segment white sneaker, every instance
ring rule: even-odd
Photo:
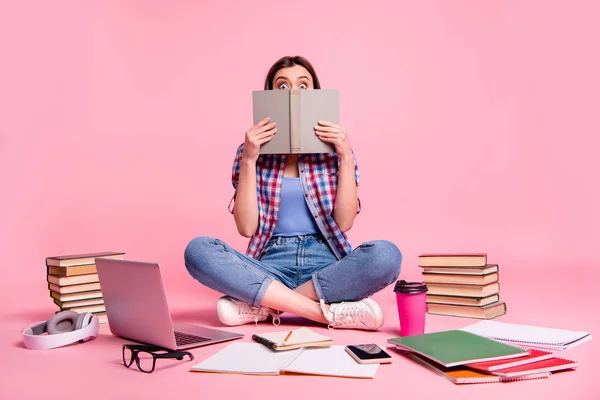
[[[353,302],[345,302],[330,304],[329,311],[325,311],[325,303],[321,298],[321,307],[324,315],[329,322],[328,328],[376,330],[382,327],[384,321],[382,311],[378,304],[370,298],[366,298],[359,301]]]
[[[277,326],[280,323],[279,312],[267,307],[260,307],[258,308],[229,296],[223,296],[217,302],[217,314],[220,321],[224,324],[230,326],[235,326],[253,322],[255,323],[267,320],[268,316],[271,315],[273,319],[273,324]]]

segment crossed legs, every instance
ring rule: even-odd
[[[206,286],[258,308],[262,306],[298,315],[314,321],[327,324],[331,323],[331,311],[337,303],[359,301],[377,292],[394,281],[399,274],[402,257],[400,252],[393,243],[385,241],[366,242],[341,260],[329,265],[314,273],[311,279],[293,290],[282,283],[283,279],[275,269],[237,251],[218,239],[207,237],[199,237],[192,240],[188,245],[185,252],[185,262],[188,272],[197,280]]]

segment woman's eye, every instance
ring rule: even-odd
[[[299,88],[302,89],[307,89],[307,84],[303,83],[299,85]]]
[[[280,84],[278,88],[281,90],[289,89],[288,88],[288,87],[287,83],[284,83]]]

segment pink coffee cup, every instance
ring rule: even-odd
[[[400,326],[400,336],[408,336],[424,334],[426,309],[426,299],[427,285],[421,282],[408,282],[401,280],[396,282],[394,289],[396,296]]]

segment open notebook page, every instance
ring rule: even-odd
[[[258,343],[238,342],[234,342],[207,359],[191,367],[192,371],[213,372],[223,372],[247,374],[274,375],[278,375],[281,367],[289,363],[303,351],[301,349],[282,352],[276,352]]]
[[[359,378],[373,378],[377,371],[379,364],[359,364],[346,352],[344,346],[333,346],[329,348],[306,348],[301,355],[295,359],[287,366],[282,369],[282,371],[294,373]]]

